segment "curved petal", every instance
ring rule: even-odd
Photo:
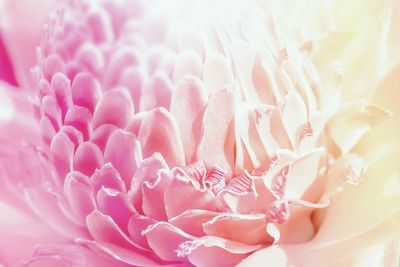
[[[118,247],[124,248],[133,252],[143,253],[147,250],[141,247],[133,242],[120,228],[113,220],[110,216],[104,214],[97,210],[95,210],[86,217],[86,221],[89,232],[96,241],[101,242],[110,243]]]
[[[228,176],[232,173],[234,149],[233,133],[229,130],[232,125],[235,108],[235,100],[234,93],[226,89],[215,91],[211,96],[206,108],[203,118],[203,128],[201,140],[197,152],[197,159],[203,161],[207,168],[211,168],[217,165],[227,172]],[[218,120],[216,120],[216,114],[218,114]]]
[[[160,152],[170,167],[181,166],[185,163],[185,156],[182,141],[177,123],[176,121],[166,109],[162,108],[158,108],[150,111],[137,114],[135,118],[140,124],[138,134],[138,138],[142,145],[144,157],[149,157],[156,152]]]
[[[186,76],[175,84],[175,87],[172,95],[170,112],[175,118],[179,126],[180,131],[185,152],[186,163],[194,163],[198,144],[200,140],[202,122],[201,121],[205,106],[206,106],[207,96],[206,90],[201,81],[195,77],[190,76]]]
[[[129,187],[131,183],[131,180],[139,165],[142,159],[142,153],[140,144],[135,135],[120,129],[113,132],[110,136],[106,145],[104,153],[104,162],[109,162],[117,169],[125,183],[126,187]]]

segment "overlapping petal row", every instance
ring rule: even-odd
[[[51,163],[39,186],[26,187],[25,196],[31,200],[33,209],[80,244],[129,264],[143,266],[177,264],[203,266],[233,266],[255,251],[275,243],[295,243],[310,240],[319,228],[321,217],[314,211],[329,204],[329,199],[343,183],[359,184],[367,166],[361,158],[347,153],[368,129],[387,116],[388,112],[361,102],[353,103],[338,110],[323,111],[320,103],[324,97],[317,73],[302,48],[302,40],[284,29],[277,19],[262,12],[255,3],[230,1],[230,8],[218,9],[219,3],[180,2],[179,10],[164,10],[165,4],[154,5],[139,1],[127,1],[108,3],[66,1],[50,19],[39,52],[39,65],[35,71],[38,91],[36,110],[44,146],[34,151],[41,162],[44,158]]]

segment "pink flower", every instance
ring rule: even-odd
[[[0,177],[2,185],[0,231],[0,264],[8,266],[366,266],[374,260],[373,265],[394,266],[398,263],[399,213],[398,118],[378,104],[397,112],[399,106],[390,102],[398,68],[389,74],[390,61],[382,51],[390,51],[391,21],[385,15],[371,38],[374,44],[365,49],[365,67],[357,73],[353,67],[361,58],[351,54],[367,38],[363,28],[349,22],[345,31],[329,33],[322,37],[333,25],[343,27],[340,19],[331,21],[322,11],[335,15],[340,5],[310,13],[322,30],[296,21],[298,9],[285,7],[285,3],[246,1],[178,1],[149,3],[137,0],[115,1],[69,1],[58,2],[43,28],[42,40],[37,52],[38,61],[31,78],[28,73],[38,31],[36,25],[21,25],[32,29],[31,35],[11,26],[16,14],[24,10],[8,1],[3,14],[12,14],[1,24],[0,55],[6,64],[1,78],[10,84],[1,83],[0,138]],[[358,89],[367,80],[372,89],[364,93]],[[371,16],[368,9],[361,21],[366,23]],[[17,85],[25,90],[15,91],[11,85]],[[361,32],[354,37],[349,29]],[[41,26],[41,17],[33,21]]]

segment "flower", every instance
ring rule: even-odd
[[[241,1],[156,1],[152,4],[136,0],[112,1],[69,1],[59,2],[43,28],[42,41],[37,51],[38,61],[31,80],[27,75],[26,61],[5,43],[7,61],[15,70],[3,76],[6,81],[26,88],[34,84],[35,94],[3,90],[5,108],[0,114],[2,134],[0,176],[7,193],[2,211],[10,217],[0,222],[7,227],[18,221],[16,233],[1,233],[15,241],[16,246],[4,253],[0,242],[0,263],[33,265],[92,266],[247,266],[362,266],[374,256],[377,265],[392,266],[398,262],[398,206],[399,196],[398,143],[387,131],[398,133],[397,118],[385,107],[397,112],[398,106],[389,101],[397,70],[389,74],[396,61],[385,58],[391,33],[390,8],[384,4],[377,23],[372,10],[360,11],[360,21],[347,21],[350,17],[340,16],[341,4],[320,7],[315,15],[311,9],[313,25],[295,21],[302,9],[286,7],[285,2]],[[356,50],[362,48],[370,53],[365,65],[357,69],[360,58]],[[27,105],[28,95],[33,105],[34,116],[30,114]],[[367,47],[359,46],[367,40],[372,42]],[[374,25],[365,33],[364,25]],[[30,49],[30,43],[20,42]],[[367,84],[372,89],[362,91]]]

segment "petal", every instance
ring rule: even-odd
[[[65,133],[59,131],[54,137],[51,143],[50,147],[50,151],[54,161],[54,164],[59,174],[62,181],[64,180],[66,175],[69,171],[73,169],[73,163],[74,145]]]
[[[146,237],[148,241],[149,245],[156,254],[162,259],[168,261],[176,261],[178,262],[185,261],[185,258],[178,256],[179,245],[184,242],[193,239],[193,237],[185,233],[180,229],[175,227],[168,223],[163,222],[159,222],[147,228],[143,233]]]
[[[93,128],[95,129],[103,124],[112,124],[120,128],[124,127],[130,119],[134,112],[134,108],[130,98],[130,94],[126,88],[118,88],[113,90],[107,91],[103,94],[100,100],[97,105],[93,115]]]
[[[128,132],[119,129],[111,134],[107,143],[104,154],[104,162],[110,162],[118,171],[125,182],[126,186],[129,186],[132,178],[142,159],[142,155],[140,147],[140,144],[134,135]]]
[[[148,226],[155,224],[158,221],[149,217],[137,214],[133,214],[130,218],[128,224],[128,230],[129,234],[133,241],[138,243],[141,246],[147,248],[149,247],[148,242],[146,238],[142,233],[143,231],[147,229]]]
[[[134,243],[130,239],[109,216],[103,214],[97,210],[95,210],[87,216],[86,221],[89,232],[96,241],[101,242],[110,243],[118,247],[124,248],[133,252],[140,253],[145,253],[140,246]]]
[[[207,99],[207,94],[200,79],[190,76],[186,76],[176,83],[172,96],[170,111],[178,123],[185,152],[186,163],[193,163],[195,160],[195,155],[200,139],[202,128],[202,124],[201,120],[205,107]]]
[[[103,83],[105,88],[110,89],[115,87],[120,78],[122,70],[129,66],[135,66],[140,64],[141,57],[136,48],[126,47],[118,49],[116,53],[113,53],[109,63],[105,72],[106,76],[104,77],[104,81]],[[109,20],[109,17],[105,14],[103,14],[103,18]]]
[[[181,180],[176,178],[170,186],[166,188],[164,197],[165,201],[165,207],[168,218],[174,217],[190,209],[199,209],[212,211],[216,211],[221,208],[216,199],[214,194],[211,190],[203,191],[197,190],[189,181]],[[175,198],[178,194],[181,198]]]
[[[58,130],[60,127],[62,120],[61,110],[56,101],[54,97],[50,96],[46,96],[42,99],[41,106],[41,115],[43,116],[47,116],[55,129]]]
[[[392,187],[391,180],[398,181],[399,177],[398,167],[399,163],[399,157],[397,153],[391,153],[386,155],[369,167],[364,178],[364,182],[357,186],[349,186],[341,193],[332,198],[326,214],[320,229],[315,239],[319,242],[329,244],[345,240],[362,233],[372,228],[399,211],[399,207],[396,203],[400,202],[400,195],[397,188],[388,189]],[[359,216],[354,216],[354,210],[359,210]],[[349,208],[349,203],[351,203],[351,208]]]
[[[169,79],[164,73],[160,72],[156,72],[148,81],[148,82],[144,84],[140,101],[140,111],[148,111],[156,108],[163,107],[169,110],[173,87],[172,83]]]
[[[88,109],[93,113],[95,109],[97,103],[101,95],[101,90],[99,82],[95,78],[91,73],[85,72],[79,72],[73,80],[71,88],[71,92],[74,105],[80,106],[84,107]]]
[[[175,83],[179,81],[181,79],[188,75],[196,77],[201,78],[202,68],[203,66],[202,61],[200,57],[195,51],[191,50],[186,50],[180,53],[179,53],[176,59],[174,68],[173,73],[173,80]]]
[[[233,116],[235,109],[235,103],[234,94],[228,90],[217,90],[210,98],[203,119],[203,128],[202,135],[197,154],[197,159],[203,161],[207,168],[211,168],[215,165],[217,165],[226,171],[228,177],[230,175],[233,164],[234,146],[233,137],[229,129],[232,127]]]
[[[94,174],[90,177],[90,180],[93,187],[94,192],[98,192],[102,187],[115,189],[116,190],[120,192],[126,192],[126,189],[125,184],[121,178],[120,175],[116,169],[109,163],[103,165],[100,169],[95,170]]]
[[[87,109],[82,107],[76,106],[72,106],[67,112],[65,118],[65,125],[73,126],[75,128],[81,132],[84,139],[86,141],[89,139],[92,134],[92,116],[91,112]]]
[[[95,144],[88,142],[82,142],[79,146],[75,153],[73,165],[75,170],[79,171],[88,176],[92,175],[96,169],[103,165],[103,156],[101,151]]]
[[[129,90],[133,102],[134,108],[135,106],[138,110],[140,106],[140,100],[142,92],[142,88],[145,80],[147,79],[147,75],[144,70],[138,67],[127,67],[123,72],[120,79],[119,84]]]
[[[295,91],[290,91],[284,100],[284,104],[282,108],[282,120],[287,133],[291,142],[293,146],[296,144],[296,136],[299,129],[301,125],[305,123],[307,119],[307,112],[305,104],[303,100]]]
[[[345,105],[328,123],[328,127],[330,135],[333,140],[338,146],[343,154],[351,150],[364,135],[371,130],[371,128],[392,116],[390,112],[375,106],[368,105],[364,102],[360,101]]]
[[[226,267],[231,266],[235,266],[242,260],[255,251],[261,248],[261,246],[248,245],[232,241],[217,237],[209,236],[200,238],[181,244],[180,249],[181,253],[187,256],[190,262],[196,266],[202,266],[213,267],[222,266]]]
[[[217,212],[209,211],[207,210],[191,209],[183,212],[177,216],[169,219],[169,223],[176,227],[193,236],[200,237],[205,235],[203,228],[203,224],[220,214]]]
[[[319,176],[319,172],[321,167],[321,162],[325,153],[325,149],[321,148],[318,148],[301,157],[292,163],[290,165],[286,179],[285,192],[284,194],[286,198],[293,199],[299,199],[303,198],[308,199],[313,192],[309,192],[308,196],[306,195],[307,191],[315,191],[315,188],[310,188],[316,181]]]
[[[106,215],[110,216],[114,221],[121,229],[127,233],[128,222],[130,218],[135,211],[131,203],[129,203],[127,198],[125,194],[117,191],[113,189],[102,187],[97,193],[97,200],[99,211]]]
[[[151,111],[138,114],[136,118],[140,123],[140,127],[138,135],[138,138],[142,145],[143,155],[144,157],[148,157],[156,152],[160,152],[170,167],[181,166],[185,163],[183,146],[180,135],[178,126],[175,120],[168,111],[163,108],[158,108]]]
[[[147,158],[142,161],[133,178],[132,181],[129,193],[129,195],[134,206],[139,212],[142,212],[142,205],[143,201],[142,188],[143,183],[146,182],[155,183],[158,177],[159,170],[163,169],[168,171],[168,167],[164,159],[161,154],[155,152],[151,157]]]
[[[273,238],[269,236],[266,231],[265,214],[238,215],[240,214],[222,214],[215,217],[209,221],[203,224],[204,232],[208,235],[221,237],[226,239],[243,243],[251,245],[271,243],[273,242]]]
[[[62,118],[64,118],[68,110],[72,105],[72,99],[70,87],[71,82],[64,74],[60,73],[55,73],[57,74],[54,74],[51,80],[51,86],[55,94],[57,102],[61,110],[62,114]]]
[[[94,131],[91,137],[90,141],[95,144],[103,151],[104,151],[110,135],[117,129],[119,128],[114,125],[110,124],[103,124]]]
[[[203,73],[203,77],[204,85],[208,92],[211,93],[215,91],[215,90],[219,90],[227,87],[233,85],[234,81],[233,75],[229,67],[227,60],[223,55],[217,54],[210,54],[212,55],[207,55],[206,59],[204,63]]]
[[[262,113],[266,111],[269,107],[257,107],[248,105],[244,105],[235,113],[235,126],[236,152],[235,164],[236,174],[238,175],[242,174],[242,170],[247,169],[254,169],[262,171],[267,170],[267,166],[269,166],[270,160],[267,149],[265,147],[261,137],[265,134],[259,130],[258,123],[262,116]]]
[[[166,171],[160,170],[162,171],[157,172],[157,175],[154,180],[150,180],[144,181],[141,187],[142,191],[142,209],[145,215],[158,220],[167,220],[166,211],[165,197],[166,192],[166,188],[170,185],[171,179],[169,173]]]
[[[266,262],[275,262],[279,267],[294,266],[302,266],[306,267],[319,266],[325,266],[329,267],[340,266],[363,266],[371,264],[379,266],[386,266],[385,263],[398,261],[396,254],[390,246],[393,241],[393,235],[398,236],[398,220],[392,220],[384,223],[346,241],[328,245],[325,244],[321,245],[318,241],[299,244],[274,245],[256,252],[241,262],[240,267],[249,266],[259,266]]]
[[[78,172],[72,172],[67,175],[64,186],[64,192],[66,196],[72,210],[75,214],[82,225],[85,225],[86,217],[89,214],[95,209],[96,205],[93,193],[93,191],[89,182],[89,177]]]

